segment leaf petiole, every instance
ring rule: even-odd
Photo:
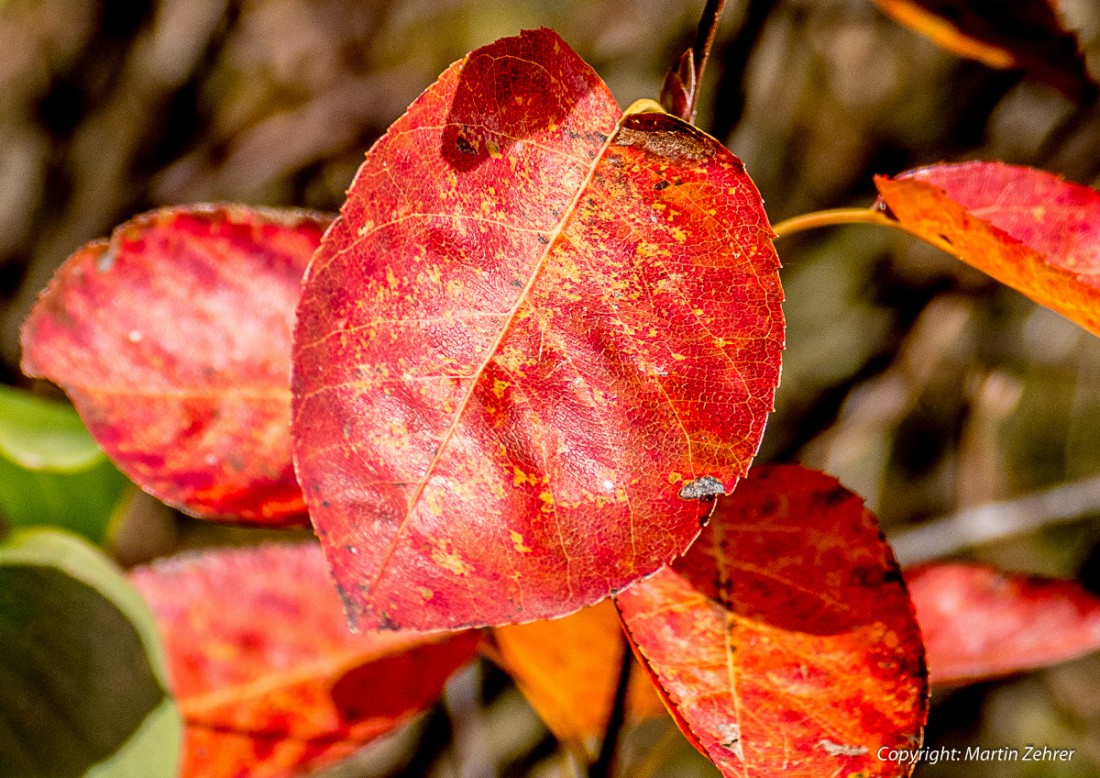
[[[776,240],[811,229],[856,224],[871,224],[890,228],[910,235],[951,254],[955,256],[955,251],[949,242],[941,238],[936,238],[913,229],[893,218],[883,211],[873,207],[871,208],[847,208],[829,209],[811,212],[792,217],[772,226]]]

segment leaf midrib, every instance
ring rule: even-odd
[[[577,212],[580,199],[590,186],[596,171],[621,128],[622,116],[620,116],[614,131],[608,134],[573,196],[554,229],[547,235],[548,240],[526,284],[520,291],[514,304],[509,310],[496,338],[486,352],[486,356],[474,372],[468,388],[454,414],[450,425],[437,445],[435,452],[407,505],[406,512],[394,534],[393,539],[382,556],[370,583],[365,603],[368,607],[372,606],[378,584],[398,547],[402,535],[430,479],[447,448],[485,371],[494,358],[509,332],[521,306],[529,297],[544,269],[548,258],[554,251],[562,236],[566,226]]]

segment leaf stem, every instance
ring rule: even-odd
[[[811,212],[793,217],[772,226],[777,238],[781,238],[803,231],[816,228],[852,224],[878,224],[884,226],[899,226],[895,221],[890,219],[881,211],[870,208],[840,208]]]
[[[807,230],[824,227],[858,224],[871,224],[885,227],[905,233],[955,256],[957,252],[947,240],[914,229],[891,217],[885,212],[876,208],[839,208],[811,212],[786,219],[772,227],[776,240]]]
[[[604,734],[598,757],[589,770],[589,778],[613,778],[618,744],[621,732],[625,723],[627,699],[633,662],[633,653],[624,634],[622,638],[622,656],[612,709]]]

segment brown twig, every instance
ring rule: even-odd
[[[620,735],[626,720],[626,710],[628,693],[633,662],[633,654],[624,634],[622,638],[623,652],[612,710],[604,734],[599,753],[596,760],[589,769],[589,778],[613,778]]]
[[[901,564],[910,565],[946,557],[975,546],[1011,538],[1049,526],[1069,522],[1100,511],[1100,476],[1093,476],[1001,501],[993,502],[930,521],[917,527],[892,534],[889,539]]]
[[[689,122],[693,122],[695,117],[698,90],[715,36],[719,20],[725,5],[725,0],[707,0],[700,21],[694,45],[689,49],[684,51],[666,77],[661,91],[660,102],[667,111]]]

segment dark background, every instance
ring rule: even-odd
[[[527,27],[552,26],[605,78],[624,107],[638,97],[655,97],[666,69],[689,42],[703,0],[559,0],[535,3],[440,0],[0,0],[0,379],[25,386],[18,370],[18,327],[35,295],[66,255],[138,212],[166,204],[219,200],[337,210],[366,148],[447,65],[471,49]],[[864,495],[894,538],[916,523],[1053,487],[1050,508],[1024,511],[1029,530],[972,548],[941,532],[942,548],[911,535],[898,541],[904,559],[947,554],[1031,572],[1075,578],[1100,589],[1100,487],[1074,486],[1100,472],[1100,342],[1047,310],[907,236],[865,226],[807,233],[781,241],[789,332],[783,382],[761,458],[821,467]],[[773,223],[808,210],[872,202],[871,176],[944,160],[995,159],[1043,167],[1095,187],[1100,170],[1100,115],[1019,72],[995,71],[946,52],[888,19],[868,0],[729,0],[696,122],[742,156],[763,194]],[[1027,743],[1079,749],[1070,764],[948,764],[918,768],[918,776],[1091,776],[1100,774],[1100,658],[1092,657],[1028,675],[937,696],[927,744],[1017,746]],[[490,667],[459,678],[442,706],[411,729],[330,775],[562,775],[553,744],[518,694]],[[626,775],[708,775],[706,768],[662,721],[629,735],[639,759],[661,742],[649,765],[629,761]],[[1100,3],[1066,0],[1064,10],[1097,65]],[[200,531],[178,517],[179,538]]]

